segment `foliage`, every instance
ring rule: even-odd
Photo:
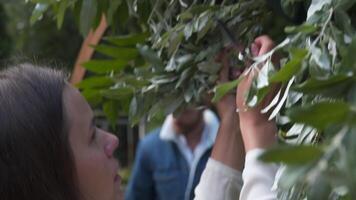
[[[137,123],[143,116],[150,121],[156,118],[175,111],[178,112],[186,106],[202,106],[207,98],[207,94],[216,92],[214,100],[217,100],[232,88],[225,89],[221,86],[215,87],[220,64],[215,62],[215,56],[225,46],[230,45],[232,40],[222,28],[224,25],[236,37],[239,44],[248,45],[254,37],[262,32],[265,26],[270,26],[273,20],[268,16],[272,15],[264,0],[252,1],[242,0],[237,3],[233,1],[170,1],[158,0],[145,2],[141,1],[103,1],[89,0],[85,1],[75,0],[58,1],[46,0],[32,0],[36,5],[30,22],[35,22],[50,8],[55,13],[58,27],[60,27],[65,11],[72,10],[77,13],[80,31],[86,35],[91,27],[96,27],[103,13],[116,34],[118,35],[105,37],[103,43],[93,48],[106,58],[91,61],[82,65],[99,76],[106,76],[113,79],[112,84],[100,88],[82,87],[83,92],[94,105],[114,100],[120,105],[120,110],[129,114],[132,124]],[[239,63],[238,54],[230,54]],[[110,98],[121,92],[120,98]],[[282,19],[279,24],[285,24]],[[113,95],[107,94],[114,91]]]
[[[274,84],[283,84],[274,100],[262,112],[271,112],[271,118],[276,116],[280,126],[280,138],[293,146],[285,147],[281,146],[271,150],[261,157],[266,161],[281,162],[287,165],[280,171],[281,175],[278,179],[279,199],[354,199],[356,195],[353,189],[355,182],[355,159],[351,158],[354,153],[356,142],[354,137],[355,131],[354,87],[355,83],[355,67],[356,59],[351,55],[356,44],[355,23],[353,15],[355,11],[355,1],[341,0],[335,0],[321,1],[313,0],[309,8],[307,19],[301,26],[287,27],[288,37],[268,55],[255,59],[256,63],[249,70],[256,70],[259,65],[263,65],[248,96],[249,105],[253,106],[262,99],[264,95],[258,95],[267,87]],[[289,55],[281,61],[281,70],[274,68],[271,62],[271,57],[274,52],[281,52]]]
[[[82,38],[77,29],[72,12],[68,12],[63,22],[62,30],[58,30],[52,19],[54,14],[51,11],[47,12],[38,22],[32,26],[30,24],[31,11],[34,6],[29,4],[22,0],[13,0],[9,1],[0,1],[2,6],[4,7],[3,14],[8,16],[1,19],[6,20],[1,30],[4,35],[6,30],[8,33],[8,37],[2,36],[2,45],[8,44],[6,48],[8,52],[3,58],[3,66],[13,62],[35,62],[39,64],[62,67],[65,66],[69,68],[73,66],[81,44]]]
[[[6,24],[8,21],[9,20],[8,17],[5,12],[4,9],[3,5],[0,4],[0,29],[2,30],[0,34],[0,36],[2,39],[0,43],[0,60],[8,58],[10,53],[11,53],[13,46],[13,42],[8,33],[8,31],[6,28]]]
[[[247,69],[258,73],[246,98],[249,106],[256,106],[268,92],[271,85],[279,84],[281,87],[270,104],[260,111],[269,114],[271,119],[276,117],[280,129],[279,137],[284,144],[271,149],[260,158],[269,162],[279,162],[284,164],[277,178],[280,199],[355,199],[356,195],[354,188],[356,177],[356,160],[354,155],[356,148],[355,128],[356,80],[354,75],[356,67],[356,59],[353,55],[356,49],[355,18],[356,0],[313,0],[305,3],[309,7],[305,22],[297,26],[289,26],[285,28],[287,35],[283,41],[267,54],[253,59],[254,63]],[[216,19],[221,19],[243,44],[247,45],[255,35],[260,33],[260,29],[271,15],[264,1],[181,1],[111,1],[105,10],[106,1],[84,0],[82,6],[77,6],[83,1],[67,0],[67,5],[73,9],[80,9],[81,22],[91,25],[79,25],[83,33],[98,20],[84,22],[83,17],[96,19],[103,11],[108,17],[110,24],[114,23],[113,17],[118,10],[127,8],[127,15],[121,14],[121,23],[133,25],[130,29],[123,27],[119,31],[121,36],[108,36],[103,43],[94,49],[112,58],[108,60],[95,60],[85,64],[88,69],[100,74],[100,79],[84,81],[79,87],[83,89],[83,93],[94,103],[116,100],[130,114],[132,122],[137,122],[142,116],[153,117],[158,113],[171,112],[190,104],[199,105],[206,93],[213,90],[219,66],[214,60],[215,56],[230,40]],[[215,88],[216,99],[222,96],[239,82],[235,81]],[[286,0],[281,7],[291,13],[296,10],[296,0]],[[32,0],[34,2],[51,6],[56,10],[62,2],[47,0]],[[284,55],[280,63],[272,64],[272,56],[276,53]],[[237,65],[240,55],[230,55]],[[106,110],[112,110],[114,104],[109,104]],[[57,19],[60,25],[61,15]],[[131,34],[122,37],[126,32]]]

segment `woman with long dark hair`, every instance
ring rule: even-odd
[[[117,174],[118,168],[118,162],[113,156],[114,152],[118,145],[117,137],[95,127],[94,115],[88,104],[78,91],[67,83],[64,73],[53,69],[37,67],[28,64],[24,64],[6,69],[0,72],[0,200],[23,200],[27,199],[36,200],[119,200],[119,192],[120,178]]]

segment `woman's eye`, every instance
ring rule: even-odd
[[[92,134],[91,141],[94,141],[96,138],[97,132],[97,128],[95,127]]]

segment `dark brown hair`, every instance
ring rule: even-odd
[[[47,68],[36,67],[29,64],[24,64],[9,68],[0,72],[0,198],[4,200],[23,200],[27,199],[40,200],[78,200],[78,194],[76,180],[74,161],[69,142],[68,131],[64,109],[63,98],[63,91],[66,85],[64,73],[59,71]]]

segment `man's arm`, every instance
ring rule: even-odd
[[[242,186],[242,179],[241,174],[244,164],[245,152],[240,131],[239,124],[238,114],[236,113],[235,96],[234,94],[227,94],[216,105],[220,119],[220,125],[212,153],[211,157],[209,160],[200,180],[200,182],[195,191],[195,200],[214,200],[218,199],[231,200],[237,200]],[[229,69],[228,60],[224,59],[224,54],[222,59],[223,67],[220,73],[219,82],[225,82],[229,81]]]
[[[231,200],[238,200],[242,186],[242,174],[241,174],[244,164],[244,160],[245,156],[244,151],[244,147],[239,129],[238,117],[235,111],[233,104],[229,106],[230,97],[226,96],[219,104],[220,108],[218,110],[221,120],[217,137],[213,149],[211,157],[208,162],[200,180],[199,184],[195,190],[195,200],[214,200],[218,199]],[[232,101],[234,101],[235,97],[232,97]]]
[[[212,153],[211,158],[241,172],[244,166],[245,152],[244,146],[241,135],[239,123],[239,118],[236,112],[236,103],[235,105],[236,96],[233,94],[227,94],[216,105],[221,121],[214,147]],[[230,71],[229,61],[227,57],[227,52],[225,51],[219,56],[223,66],[221,70],[219,75],[219,79],[220,83],[228,82],[230,77],[231,77],[230,73],[233,73],[232,76],[236,76],[237,75]]]
[[[242,172],[244,166],[245,154],[244,146],[241,135],[240,131],[238,115],[235,111],[236,109],[228,103],[224,102],[219,103],[226,104],[221,106],[227,106],[230,108],[220,114],[221,121],[217,137],[214,146],[212,153],[211,158],[224,164],[238,171]],[[230,98],[228,95],[223,98]],[[225,99],[224,99],[221,101],[230,101]]]

